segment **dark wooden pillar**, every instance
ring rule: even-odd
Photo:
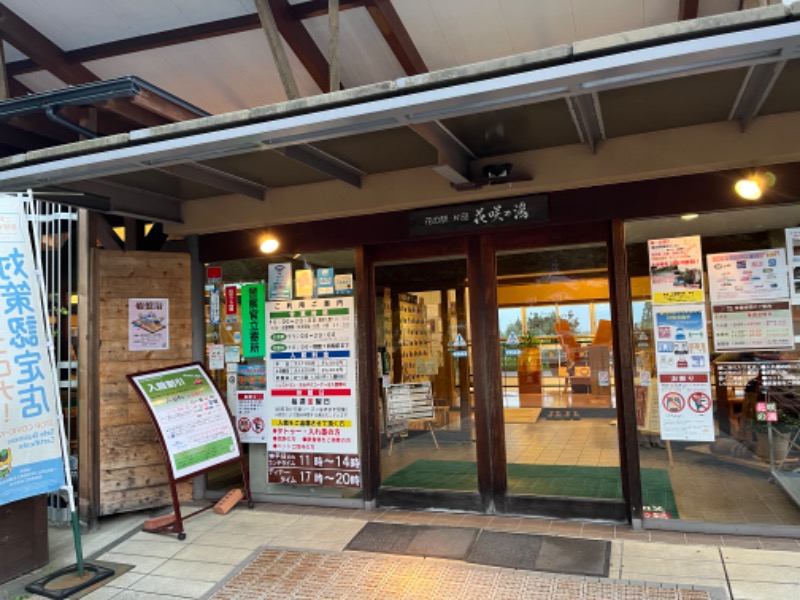
[[[614,369],[618,424],[618,441],[620,454],[623,495],[626,502],[626,510],[629,521],[642,519],[642,498],[635,409],[635,385],[634,378],[635,366],[632,305],[625,243],[624,222],[618,219],[611,222],[609,259],[610,302],[613,331]]]
[[[496,267],[494,246],[488,236],[480,236],[470,240],[468,250],[469,303],[474,377],[476,446],[478,461],[478,475],[479,489],[484,509],[491,512],[502,508],[507,489],[506,456],[502,399],[499,328],[498,324]]]
[[[368,255],[368,250],[361,246],[356,248],[355,255],[356,302],[357,334],[356,343],[360,359],[357,380],[357,387],[360,392],[359,403],[360,431],[363,481],[362,486],[365,503],[372,503],[376,497],[380,484],[380,396],[378,384],[379,373],[377,367],[376,311],[374,269]]]

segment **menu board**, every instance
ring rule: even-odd
[[[240,458],[240,451],[230,414],[217,389],[201,365],[197,363],[131,375],[127,377],[147,407],[161,438],[174,479],[178,480]]]
[[[343,487],[360,487],[361,481],[358,447],[358,412],[357,408],[354,301],[352,296],[267,302],[267,404],[268,482],[280,484]]]

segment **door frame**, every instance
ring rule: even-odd
[[[629,522],[641,516],[641,490],[635,424],[632,349],[631,299],[625,258],[624,227],[621,220],[563,226],[545,225],[455,237],[427,239],[363,247],[359,264],[364,293],[359,304],[360,314],[370,315],[369,326],[361,328],[360,338],[368,358],[377,354],[374,266],[380,263],[464,255],[467,261],[469,308],[473,356],[483,357],[473,361],[473,376],[478,492],[381,489],[379,399],[377,370],[372,360],[362,361],[361,390],[371,390],[362,403],[362,427],[365,501],[372,504],[410,508],[440,508],[488,513],[505,513],[568,518],[587,518]],[[623,485],[623,501],[508,495],[498,313],[496,254],[508,250],[531,250],[582,243],[602,243],[606,245],[613,332],[614,367],[617,384],[617,407],[620,466]]]

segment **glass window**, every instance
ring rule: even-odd
[[[800,355],[796,347],[800,309],[792,285],[793,247],[791,231],[784,230],[785,223],[800,223],[800,206],[749,209],[702,216],[686,223],[677,217],[633,222],[626,224],[627,251],[633,297],[636,408],[645,517],[726,524],[757,533],[767,527],[800,526],[800,474],[796,468],[800,462]]]
[[[208,352],[205,363],[215,382],[220,389],[241,431],[239,408],[240,394],[246,388],[252,392],[267,391],[267,357],[263,356],[245,357],[242,344],[247,332],[243,331],[242,286],[254,283],[267,283],[269,266],[275,264],[290,265],[292,274],[312,272],[308,278],[290,277],[291,297],[334,298],[332,275],[354,277],[354,254],[351,250],[288,255],[276,255],[262,258],[220,262],[207,265],[221,268],[221,280],[207,282],[205,287],[206,343],[224,346],[224,365],[210,365]],[[360,495],[360,459],[353,467],[351,447],[343,442],[340,447],[348,449],[339,454],[329,448],[315,453],[305,450],[287,453],[295,455],[299,464],[286,468],[286,483],[268,483],[268,452],[266,443],[243,443],[244,452],[248,456],[251,489],[254,494],[355,498]],[[212,470],[207,475],[207,489],[217,491],[224,491],[241,484],[240,466],[236,464]],[[331,485],[314,463],[314,456],[325,455],[346,466],[332,474],[336,485]],[[347,399],[346,413],[355,417],[347,432],[355,432],[356,444],[355,455],[360,453],[358,442],[358,393]],[[331,373],[340,372],[342,365],[311,365],[307,362],[299,368],[312,368],[316,376],[327,369]],[[227,371],[232,364],[238,365],[236,373]],[[266,356],[271,351],[267,343]],[[327,281],[326,275],[331,275],[331,282]],[[312,286],[304,290],[298,287]]]

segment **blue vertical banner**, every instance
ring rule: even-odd
[[[65,474],[58,423],[60,402],[48,351],[44,312],[23,200],[14,196],[0,195],[0,505],[54,491],[65,485]]]

